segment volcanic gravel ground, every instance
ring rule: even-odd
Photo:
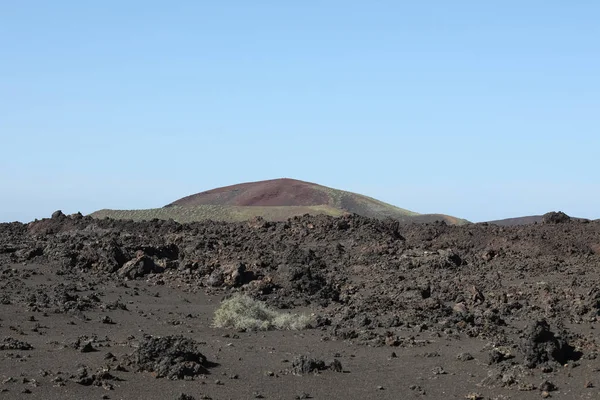
[[[56,212],[52,218],[25,224],[0,224],[0,398],[49,399],[295,399],[372,398],[475,399],[600,398],[600,364],[596,332],[600,307],[600,221],[573,221],[561,214],[547,214],[541,224],[513,227],[479,224],[457,227],[443,224],[407,225],[352,216],[346,217],[303,216],[275,224],[258,219],[237,224],[207,222],[181,225],[171,221],[134,222],[95,219]],[[240,332],[211,327],[213,314],[222,299],[238,291],[287,312],[301,312],[313,315],[313,327],[303,331]]]

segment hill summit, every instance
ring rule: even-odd
[[[189,222],[209,219],[221,221],[239,221],[248,220],[254,217],[261,217],[272,221],[283,220],[305,214],[322,214],[334,216],[354,214],[377,219],[392,218],[406,223],[413,222],[432,222],[440,219],[451,224],[461,224],[467,221],[441,214],[421,214],[391,205],[363,195],[331,188],[313,183],[287,178],[244,183],[217,188],[184,197],[158,209],[142,210],[100,210],[91,215],[98,218],[108,217],[119,219],[173,219],[179,222]]]
[[[313,206],[330,204],[336,202],[336,192],[340,191],[316,184],[287,178],[244,183],[218,188],[185,197],[166,206],[174,206],[219,205],[244,206]]]

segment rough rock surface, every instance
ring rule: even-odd
[[[570,221],[571,221],[571,219],[568,215],[563,212],[551,212],[544,214],[542,217],[542,223],[547,224],[555,224],[566,223]]]
[[[188,376],[191,377],[208,373],[209,364],[206,358],[198,349],[198,343],[193,340],[179,336],[168,336],[166,337],[149,337],[144,339],[140,344],[138,349],[128,357],[128,364],[140,371],[142,371],[154,373],[157,378],[165,377],[169,379],[182,379]]]
[[[0,375],[8,398],[59,398],[68,388],[75,398],[95,398],[87,390],[114,390],[117,398],[135,398],[141,390],[151,399],[180,392],[198,398],[308,398],[397,398],[398,392],[434,398],[539,398],[540,392],[588,399],[595,391],[600,350],[597,338],[600,305],[600,222],[549,216],[546,223],[509,227],[486,224],[451,226],[441,223],[406,225],[354,216],[340,217],[304,216],[277,223],[257,220],[246,223],[205,223],[181,224],[170,221],[139,222],[104,220],[65,214],[27,224],[0,224],[0,339]],[[212,328],[212,318],[221,298],[240,292],[287,312],[311,314],[314,329],[301,332],[234,332]],[[345,373],[313,375],[314,370],[340,370],[343,363]],[[191,379],[201,387],[183,385]],[[167,377],[157,384],[152,376]],[[295,354],[305,354],[305,358],[294,360]]]
[[[524,353],[526,366],[532,368],[548,362],[557,362],[562,365],[571,360],[578,360],[581,355],[561,337],[557,337],[550,329],[549,323],[545,320],[538,320],[529,325],[525,332],[523,340],[521,344],[521,349]]]

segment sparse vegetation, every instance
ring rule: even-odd
[[[250,220],[255,217],[261,217],[268,221],[284,221],[290,218],[307,214],[315,215],[320,214],[336,217],[351,214],[380,219],[392,218],[404,222],[433,222],[437,220],[443,220],[451,224],[460,225],[469,222],[441,214],[421,214],[397,207],[363,195],[296,180],[272,180],[270,181],[252,182],[215,189],[182,198],[162,208],[139,210],[100,210],[91,215],[96,218],[106,218],[140,221],[156,219],[165,220],[171,219],[180,223],[208,220],[227,222],[241,222]]]
[[[220,328],[229,328],[243,331],[264,330],[301,330],[310,327],[310,317],[300,314],[292,314],[279,312],[270,308],[262,302],[253,299],[245,295],[236,294],[232,297],[223,301],[220,307],[215,311],[214,320],[214,326]]]
[[[155,219],[165,220],[172,219],[177,222],[184,223],[207,220],[221,221],[226,222],[238,222],[247,221],[255,217],[259,216],[269,221],[276,221],[285,220],[292,217],[307,214],[322,214],[337,217],[346,214],[343,210],[339,210],[328,206],[276,206],[266,207],[254,206],[250,207],[234,206],[206,205],[198,205],[200,206],[159,208],[153,209],[129,210],[100,210],[90,215],[95,218],[102,219],[107,217],[112,219],[142,221]]]

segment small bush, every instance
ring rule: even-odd
[[[214,326],[218,328],[231,328],[243,331],[260,330],[301,330],[310,327],[310,318],[305,315],[298,315],[278,312],[268,307],[262,302],[253,299],[247,296],[237,294],[232,297],[222,302],[221,306],[215,311],[214,322]]]

